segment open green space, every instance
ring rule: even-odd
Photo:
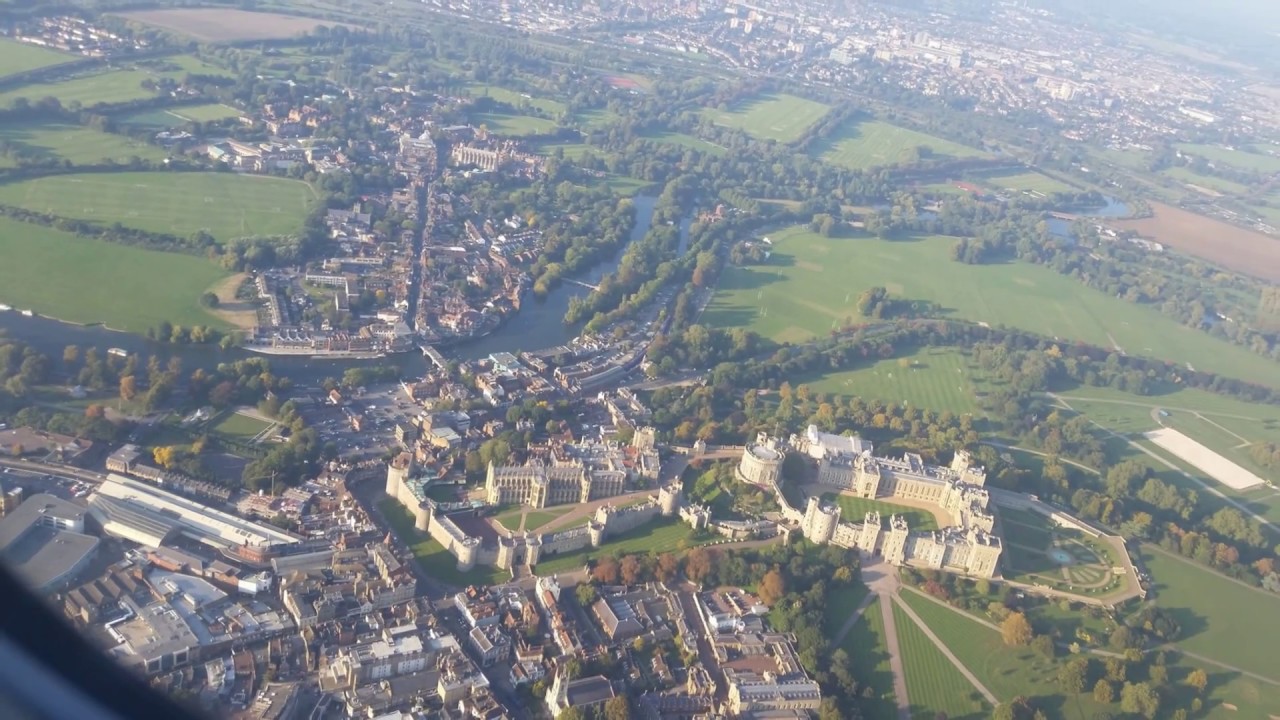
[[[1275,661],[1275,648],[1280,646],[1280,624],[1273,621],[1280,616],[1280,597],[1262,590],[1246,586],[1195,564],[1143,546],[1140,554],[1155,583],[1155,601],[1158,606],[1172,613],[1182,628],[1181,638],[1175,643],[1188,651],[1280,681],[1280,668]]]
[[[154,76],[140,70],[115,70],[96,74],[85,75],[72,78],[11,88],[0,93],[0,108],[10,107],[17,98],[24,98],[33,103],[45,97],[55,97],[64,107],[76,102],[86,107],[109,103],[121,103],[153,97],[153,93],[142,86],[143,81]]]
[[[1185,327],[1155,311],[1087,287],[1048,268],[1020,262],[971,266],[949,260],[954,237],[920,236],[894,241],[869,238],[824,238],[804,226],[797,226],[772,234],[773,254],[763,265],[725,268],[716,294],[702,318],[705,324],[722,328],[745,327],[777,342],[800,342],[827,335],[831,330],[864,321],[856,306],[861,292],[877,286],[886,288],[891,298],[906,303],[917,314],[1012,326],[1067,341],[1078,340],[1102,347],[1121,346],[1128,354],[1154,357],[1272,386],[1280,385],[1275,363],[1240,347]]]
[[[810,127],[822,118],[830,109],[829,105],[786,94],[762,94],[729,110],[704,109],[702,115],[716,124],[741,130],[759,139],[774,140],[785,143],[796,140]]]
[[[1057,681],[1057,670],[1061,659],[1050,659],[1027,647],[1009,647],[1004,645],[999,632],[953,609],[938,604],[911,590],[903,590],[901,597],[968,670],[1003,703],[1021,695],[1035,698],[1037,706],[1047,706],[1049,716],[1066,718],[1070,720],[1090,720],[1102,706],[1095,702],[1089,692],[1077,695],[1063,693]]]
[[[1110,572],[1116,562],[1112,550],[1099,540],[1075,530],[1057,527],[1050,519],[1035,513],[1002,508],[999,512],[1005,551],[1001,559],[1005,577],[1020,582],[1049,586],[1063,591],[1098,596],[1121,588],[1122,578]]]
[[[878,361],[872,365],[849,370],[827,372],[799,381],[808,385],[812,391],[840,396],[853,396],[899,403],[938,412],[947,411],[959,414],[978,412],[976,395],[985,390],[987,384],[979,377],[962,352],[947,348],[924,348],[910,355]]]
[[[690,149],[707,153],[714,156],[722,156],[727,152],[725,148],[697,137],[683,133],[668,131],[664,130],[643,135],[644,138],[656,142]]]
[[[1009,172],[990,174],[984,174],[977,177],[978,180],[996,189],[1046,195],[1075,192],[1079,189],[1048,176],[1034,171],[1028,171],[1019,173]]]
[[[191,122],[213,122],[235,118],[243,114],[239,110],[220,103],[205,104],[155,109],[122,115],[116,118],[123,124],[148,128],[163,129],[179,127]]]
[[[1220,177],[1198,173],[1187,167],[1178,166],[1167,168],[1161,171],[1162,175],[1184,183],[1200,187],[1223,194],[1236,195],[1241,195],[1249,192],[1249,187],[1240,183]]]
[[[83,238],[46,227],[0,218],[0,303],[77,323],[104,323],[115,329],[140,332],[166,321],[185,326],[200,325],[223,327],[223,323],[199,305],[198,296],[227,275],[220,267],[200,257],[142,249]]]
[[[869,593],[869,589],[859,581],[851,584],[839,586],[829,590],[825,600],[824,615],[824,631],[828,637],[834,638]]]
[[[385,498],[377,505],[395,533],[410,549],[416,560],[428,576],[442,583],[458,587],[474,584],[481,585],[491,585],[509,581],[510,573],[487,566],[478,566],[470,571],[464,572],[457,570],[457,559],[438,542],[414,528],[413,518],[401,504],[393,499]]]
[[[237,412],[227,412],[211,430],[216,433],[245,440],[252,439],[271,427],[271,423]]]
[[[46,48],[6,39],[0,41],[0,77],[12,75],[37,69],[62,64],[78,59],[76,56]]]
[[[605,128],[617,122],[618,116],[606,109],[600,108],[593,108],[579,111],[574,117],[574,119],[578,125],[587,130],[592,130]]]
[[[1180,143],[1176,147],[1184,153],[1196,156],[1216,164],[1224,164],[1240,169],[1268,173],[1280,173],[1280,156],[1268,154],[1253,146],[1234,148],[1206,144]]]
[[[555,122],[540,117],[498,112],[478,113],[473,119],[474,124],[486,126],[487,130],[497,135],[514,137],[547,134],[554,132],[557,126]]]
[[[108,174],[79,174],[52,176],[0,186],[0,202],[54,215],[105,224],[118,222],[127,227],[185,237],[203,229],[222,242],[245,236],[293,234],[299,232],[316,195],[304,182],[279,178],[223,173],[124,172]]]
[[[538,575],[547,575],[579,569],[593,558],[616,554],[669,552],[694,545],[691,528],[674,518],[662,518],[629,532],[608,538],[600,548],[587,548],[563,554],[546,556],[534,569]]]
[[[525,511],[524,507],[516,507],[516,508],[497,514],[494,518],[500,525],[509,531],[515,532],[519,529],[521,521]]]
[[[552,99],[540,97],[530,94],[518,92],[504,87],[475,83],[467,85],[466,89],[469,95],[474,98],[488,97],[497,102],[509,105],[515,109],[533,108],[556,117],[562,116],[566,109],[564,103]]]
[[[150,161],[162,160],[168,155],[163,149],[133,140],[127,137],[103,132],[83,126],[59,123],[16,123],[0,125],[0,143],[5,143],[24,156],[45,160],[68,161],[76,165],[96,165],[109,161],[126,164],[133,156]],[[18,164],[13,157],[0,157],[0,166],[13,167]]]
[[[896,720],[897,716],[893,685],[893,678],[887,647],[886,634],[880,607],[881,600],[877,599],[872,602],[838,646],[849,655],[854,677],[871,692],[863,691],[858,704],[864,718],[868,720]]]
[[[554,156],[558,153],[568,160],[577,161],[588,155],[593,155],[604,158],[610,154],[605,151],[584,143],[548,142],[536,144],[536,153],[550,157]]]
[[[990,706],[976,689],[924,633],[896,602],[893,606],[894,624],[901,651],[912,717],[921,720],[933,720],[939,712],[946,713],[949,720],[964,718],[978,719],[988,717]]]
[[[571,505],[565,507],[546,510],[530,511],[525,520],[525,531],[536,531],[554,520],[575,509],[576,506]]]
[[[868,512],[880,512],[882,522],[886,522],[891,515],[900,515],[904,517],[913,531],[933,530],[939,528],[936,519],[932,513],[926,510],[873,499],[857,497],[852,495],[826,493],[821,497],[826,501],[834,503],[841,509],[841,517],[844,522],[860,523]]]
[[[830,164],[853,169],[912,163],[927,155],[959,158],[984,156],[982,151],[931,135],[904,128],[879,120],[864,118],[849,120],[822,143],[817,144],[814,154]]]

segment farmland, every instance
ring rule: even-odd
[[[824,116],[831,109],[827,105],[795,96],[783,94],[769,94],[759,96],[728,111],[709,109],[703,110],[703,115],[717,125],[738,129],[760,139],[788,142],[796,140],[810,127]]]
[[[950,719],[971,718],[985,718],[990,709],[973,686],[943,654],[896,602],[893,609],[895,627],[902,653],[908,693],[913,718],[933,718],[939,712],[945,712]]]
[[[221,243],[243,236],[289,234],[299,232],[314,197],[313,189],[299,181],[221,173],[193,173],[124,172],[111,174],[53,176],[0,186],[0,202],[54,215],[105,224],[116,222],[146,231],[173,234],[184,237],[204,228]]]
[[[2,40],[0,44],[0,77],[12,75],[46,67],[54,66],[76,60],[76,56],[45,48],[9,40]]]
[[[907,520],[912,530],[933,530],[938,528],[937,520],[931,512],[918,508],[850,495],[839,495],[832,493],[823,495],[823,499],[835,503],[841,510],[841,516],[844,521],[855,523],[861,522],[867,512],[873,511],[880,512],[883,523],[892,515],[901,515]]]
[[[828,372],[814,377],[798,380],[808,385],[812,391],[840,396],[853,396],[899,403],[940,412],[973,413],[978,411],[976,395],[984,385],[974,374],[974,369],[961,352],[943,348],[927,348],[909,356],[881,360],[872,365],[849,370]]]
[[[186,35],[204,42],[220,42],[288,38],[308,32],[320,26],[334,24],[308,18],[271,13],[252,12],[235,9],[214,8],[202,9],[193,8],[189,9],[166,9],[133,11],[119,14],[125,19]]]
[[[223,326],[221,322],[198,305],[199,295],[227,274],[209,261],[192,256],[146,250],[82,238],[52,229],[0,218],[0,255],[7,259],[0,266],[0,302],[77,323],[104,323],[115,329],[140,332],[166,321],[186,326],[195,325]],[[121,286],[129,286],[129,292],[120,292]]]
[[[1068,341],[1077,340],[1108,348],[1120,342],[1127,353],[1164,359],[1250,381],[1274,385],[1278,380],[1274,363],[1247,350],[1184,327],[1152,310],[1101,293],[1044,267],[1030,264],[966,265],[948,260],[953,238],[924,235],[896,242],[865,238],[825,238],[798,226],[772,234],[773,256],[762,265],[727,268],[702,320],[708,325],[724,328],[745,327],[777,342],[799,342],[827,335],[830,331],[862,321],[856,306],[860,292],[875,286],[885,287],[892,298],[908,302],[925,314],[1016,327]]]
[[[907,154],[914,152],[916,148],[928,148],[933,154],[954,157],[967,157],[984,155],[981,151],[933,136],[893,125],[879,120],[863,119],[847,121],[843,127],[818,148],[817,156],[831,164],[852,169],[864,169],[869,167],[891,165],[902,162]]]
[[[0,108],[10,107],[17,98],[24,98],[33,102],[45,97],[54,97],[64,105],[77,102],[86,107],[102,104],[122,103],[152,97],[154,93],[142,87],[142,82],[152,76],[142,70],[115,70],[107,72],[80,76],[49,82],[12,88],[0,93]]]
[[[94,165],[109,161],[125,163],[135,156],[148,161],[163,160],[167,154],[160,148],[131,140],[127,137],[106,133],[79,125],[52,123],[20,123],[0,125],[0,142],[7,143],[22,155],[43,161],[47,160],[68,161],[76,165]],[[0,164],[12,167],[17,164],[13,157],[1,159]]]
[[[1141,235],[1183,252],[1198,256],[1227,268],[1269,280],[1280,280],[1280,244],[1274,238],[1168,205],[1151,202],[1152,217],[1112,222],[1118,228],[1133,230]]]
[[[1173,614],[1183,630],[1177,644],[1185,649],[1243,669],[1278,679],[1273,649],[1280,643],[1280,625],[1257,619],[1277,617],[1280,612],[1280,597],[1237,583],[1226,577],[1176,557],[1144,547],[1142,554],[1143,560],[1156,582],[1155,603]]]

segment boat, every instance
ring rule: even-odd
[[[19,311],[23,316],[30,317],[34,317],[34,311],[27,309]]]
[[[107,350],[107,354],[123,358],[127,358],[129,353],[125,350],[121,348],[116,347],[112,347]]]
[[[10,305],[0,304],[0,312],[5,312],[10,311],[13,309]]]

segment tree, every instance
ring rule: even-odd
[[[624,696],[618,696],[609,700],[604,707],[604,716],[605,720],[631,720],[632,714],[628,699]]]
[[[153,449],[153,458],[156,463],[162,467],[168,469],[178,460],[178,449],[173,446],[158,446]]]
[[[1024,646],[1030,643],[1033,637],[1032,627],[1023,613],[1017,612],[1010,614],[1001,625],[1002,638],[1005,644],[1011,646]]]
[[[1189,673],[1184,682],[1189,686],[1195,689],[1198,694],[1203,694],[1208,684],[1208,678],[1207,674],[1203,669],[1197,668]]]
[[[1058,675],[1059,682],[1064,692],[1075,694],[1083,692],[1087,686],[1089,671],[1089,658],[1074,658],[1063,665],[1060,669]]]
[[[205,292],[198,298],[201,305],[206,308],[216,308],[220,306],[220,301],[217,295],[212,292]]]
[[[585,608],[591,607],[597,599],[598,595],[596,589],[593,585],[584,582],[579,584],[575,590],[576,597],[580,605]]]
[[[569,707],[562,711],[556,716],[556,720],[587,720],[580,709],[572,707]]]
[[[616,585],[618,582],[619,572],[619,568],[617,560],[611,556],[607,556],[598,560],[592,572],[592,576],[595,581],[607,585]]]
[[[761,600],[768,606],[773,606],[785,595],[786,591],[785,581],[781,573],[776,568],[766,573],[762,579],[759,586],[759,595]]]
[[[622,560],[620,567],[620,574],[623,584],[630,586],[640,583],[643,568],[638,557],[634,555],[627,555]]]
[[[1031,647],[1037,652],[1047,658],[1054,658],[1056,649],[1052,637],[1048,635],[1036,635],[1031,642]]]
[[[1147,683],[1125,683],[1121,691],[1120,705],[1122,710],[1129,713],[1137,713],[1151,720],[1158,716],[1160,700],[1158,693]]]
[[[137,394],[137,390],[135,377],[131,375],[127,375],[120,378],[119,385],[119,394],[121,399],[127,402],[133,399]]]
[[[564,663],[562,672],[563,672],[566,680],[571,681],[580,678],[583,672],[583,666],[581,660],[575,657],[571,657]]]
[[[1109,704],[1113,702],[1115,698],[1114,688],[1108,680],[1104,679],[1099,679],[1094,687],[1093,694],[1094,700],[1101,704]]]

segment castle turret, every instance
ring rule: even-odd
[[[817,544],[825,544],[831,541],[840,518],[840,510],[838,506],[832,505],[824,505],[818,497],[812,495],[808,500],[802,524],[802,531],[807,539]]]
[[[673,517],[677,512],[681,503],[682,495],[682,486],[678,483],[673,483],[659,489],[658,502],[660,507],[661,515],[665,517]]]
[[[414,463],[412,455],[407,452],[402,452],[390,461],[388,465],[385,492],[390,497],[399,499],[403,502],[403,491],[414,470]]]
[[[909,528],[906,519],[899,515],[893,515],[890,520],[890,527],[885,536],[882,551],[884,558],[891,564],[900,565],[905,562],[906,552],[906,546],[909,536]]]
[[[864,517],[864,522],[860,531],[857,543],[859,548],[865,552],[875,553],[882,529],[881,518],[879,512],[873,510],[866,513]]]
[[[606,530],[606,524],[592,521],[587,527],[590,543],[593,548],[598,548],[603,544]]]

